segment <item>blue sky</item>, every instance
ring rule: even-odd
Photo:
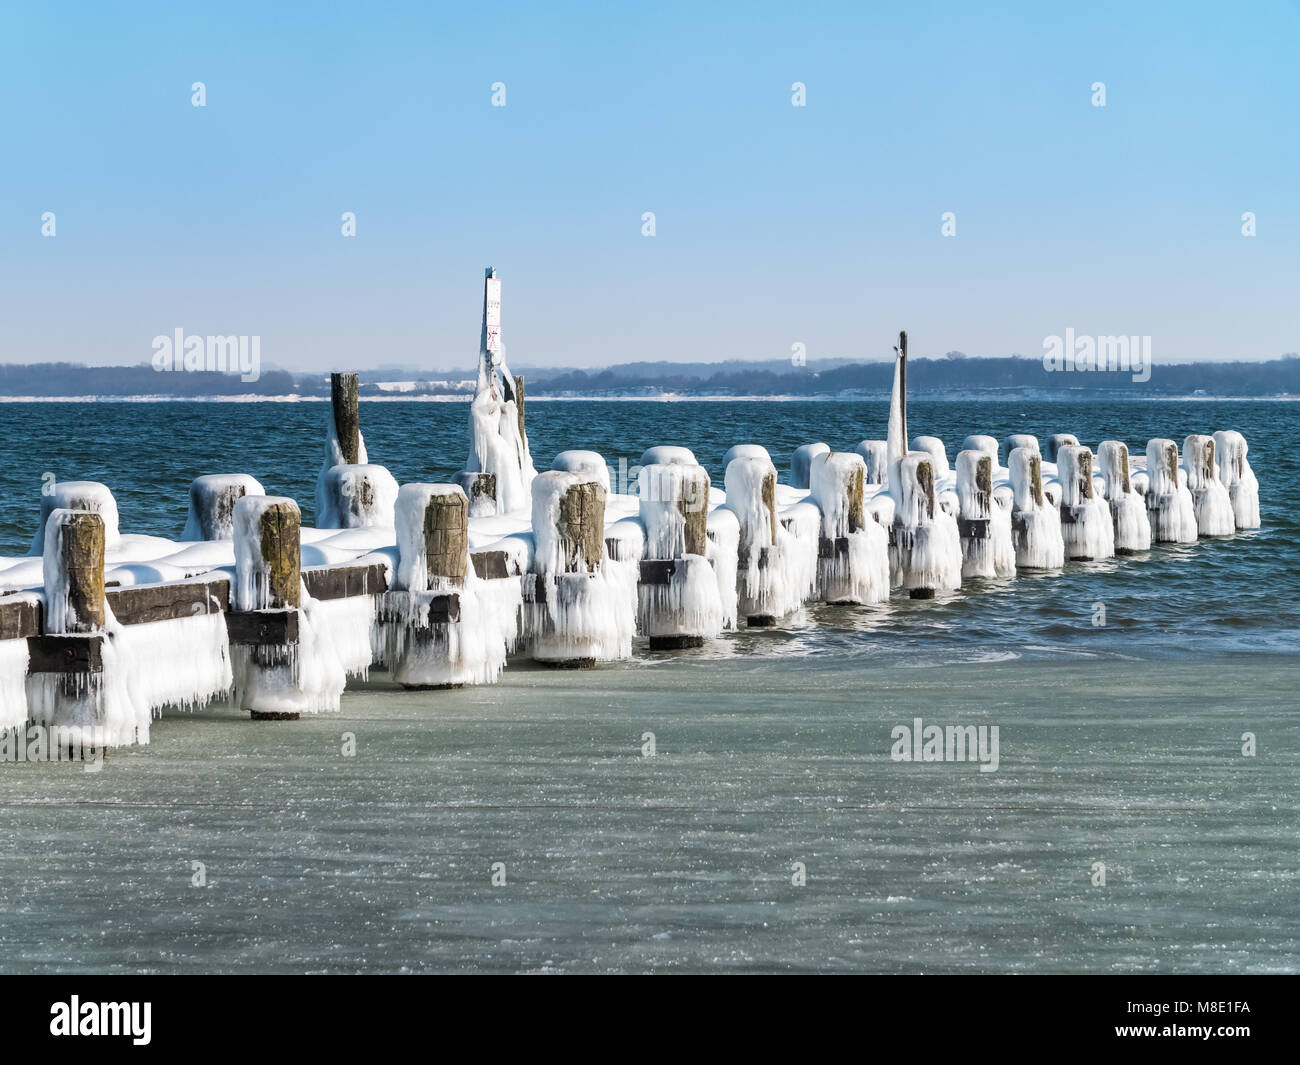
[[[403,364],[433,368],[470,367],[478,349],[482,267],[495,264],[503,279],[503,333],[512,363],[593,367],[640,359],[784,358],[801,342],[810,357],[884,358],[899,328],[909,329],[914,353],[1041,354],[1046,335],[1151,335],[1156,360],[1274,357],[1298,349],[1300,8],[1296,3],[1015,5],[786,3],[773,4],[356,4],[9,4],[0,73],[5,159],[0,175],[0,361],[145,362],[158,333],[259,334],[264,361],[302,371]],[[340,236],[342,212],[356,212],[357,237]],[[790,106],[793,82],[805,83],[807,107]],[[491,106],[493,82],[506,83],[506,107]],[[205,82],[206,107],[191,106],[193,82]],[[42,237],[42,213],[55,212],[56,237]],[[1241,236],[1245,211],[1256,213],[1257,236]],[[655,212],[656,236],[641,236],[644,211]],[[956,214],[956,236],[941,236],[942,214]],[[1106,83],[1106,107],[1091,105],[1095,81]]]

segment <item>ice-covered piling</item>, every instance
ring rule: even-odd
[[[940,438],[932,436],[917,436],[912,439],[910,446],[910,452],[922,452],[928,454],[932,460],[931,464],[934,477],[938,481],[942,481],[950,476],[951,468],[948,459],[945,445]]]
[[[803,598],[798,572],[797,547],[794,538],[779,522],[776,510],[776,471],[769,458],[742,455],[731,459],[726,468],[725,479],[726,506],[736,517],[739,527],[737,588],[739,612],[751,627],[768,627],[776,624],[778,619],[799,609]]]
[[[1041,459],[1036,446],[1032,448],[1016,447],[1008,454],[1008,464],[1013,494],[1012,528],[1017,568],[1033,570],[1057,570],[1064,564],[1064,545],[1059,511],[1046,499],[1042,481]]]
[[[385,466],[374,464],[344,464],[335,465],[325,472],[321,484],[325,509],[317,515],[317,527],[323,529],[344,529],[393,526],[398,483]]]
[[[103,483],[89,481],[55,481],[42,487],[39,525],[33,538],[30,554],[38,557],[44,553],[46,524],[51,513],[60,509],[83,511],[99,514],[103,521],[106,550],[114,550],[120,541],[118,508],[112,493]]]
[[[1057,451],[1058,479],[1061,486],[1060,512],[1063,538],[1067,557],[1074,560],[1088,561],[1114,557],[1114,527],[1108,503],[1096,495],[1092,471],[1092,452],[1081,445],[1061,443]]]
[[[471,504],[483,508],[483,513],[509,512],[523,509],[529,505],[531,485],[536,473],[529,449],[523,414],[523,382],[512,375],[505,361],[505,350],[501,334],[501,281],[490,266],[485,273],[483,317],[478,375],[475,396],[470,407],[471,447],[464,472],[490,474],[495,477],[494,494],[480,493],[478,500],[470,493]],[[495,510],[486,511],[489,497]]]
[[[1174,441],[1163,438],[1154,438],[1147,443],[1146,458],[1147,487],[1145,499],[1153,542],[1194,543],[1198,537],[1198,532],[1194,502],[1184,477],[1180,475],[1178,446]]]
[[[645,449],[640,458],[639,463],[642,467],[653,465],[683,465],[694,466],[698,464],[694,454],[690,449],[684,447],[671,445],[658,445]]]
[[[1195,434],[1186,436],[1183,447],[1183,462],[1188,488],[1192,496],[1199,536],[1229,536],[1235,532],[1234,513],[1228,489],[1221,481],[1218,473],[1214,439],[1210,436]]]
[[[494,682],[504,668],[506,657],[516,638],[516,621],[520,600],[517,580],[484,581],[477,578],[470,563],[468,533],[469,502],[458,486],[447,484],[406,484],[399,491],[395,512],[398,559],[392,587],[382,598],[377,652],[387,665],[392,679],[406,687],[444,689]]]
[[[1024,448],[1036,454],[1041,454],[1038,438],[1030,434],[1011,434],[1002,440],[1002,464],[1009,469],[1011,452],[1017,448]]]
[[[301,575],[300,511],[292,498],[247,495],[236,503],[234,514],[235,577],[231,590],[231,611],[227,619],[231,637],[234,683],[240,707],[249,711],[254,720],[295,720],[301,714],[337,710],[346,677],[322,619],[313,616],[315,603],[303,594]]]
[[[642,464],[638,477],[639,517],[645,531],[644,558],[639,562],[638,605],[638,627],[649,639],[652,651],[699,646],[722,631],[723,609],[717,580],[708,558],[707,522],[710,481],[707,472],[697,464],[679,461]],[[684,449],[665,448],[652,448],[642,456],[675,460],[691,454]]]
[[[1258,482],[1247,458],[1248,446],[1243,434],[1233,430],[1225,430],[1213,433],[1216,451],[1218,474],[1220,480],[1228,490],[1233,511],[1235,528],[1243,530],[1256,529],[1260,526]]]
[[[148,714],[138,723],[128,700],[123,697],[121,671],[106,675],[106,661],[113,657],[105,632],[111,617],[105,598],[104,564],[106,545],[106,524],[101,513],[57,508],[46,514],[43,554],[44,609],[43,635],[36,640],[26,687],[31,721],[62,730],[68,744],[118,745],[147,740]]]
[[[611,491],[611,482],[609,468],[604,459],[599,453],[587,450],[566,450],[556,455],[552,463],[552,470],[574,474],[585,480],[598,482],[607,494]]]
[[[478,472],[462,471],[455,475],[455,482],[467,497],[470,517],[492,516],[498,512],[497,495],[497,479],[495,474]]]
[[[913,599],[932,598],[938,590],[959,588],[961,584],[962,552],[956,519],[939,507],[934,457],[930,451],[914,451],[907,454],[900,462],[898,488],[890,490],[897,502],[894,526],[894,542],[891,554],[893,584],[904,586]]]
[[[793,488],[805,490],[810,488],[811,465],[816,457],[830,452],[829,446],[824,443],[819,442],[802,445],[796,448],[792,455],[790,467],[790,484]]]
[[[889,568],[888,535],[884,527],[867,518],[864,508],[866,468],[862,457],[857,453],[829,452],[817,455],[812,462],[810,500],[819,508],[821,516],[816,582],[819,596],[825,602],[840,605],[860,604],[883,601],[889,596]]]
[[[359,378],[357,373],[331,373],[331,404],[334,430],[333,437],[338,442],[340,463],[357,464],[366,461],[360,457],[359,397]]]
[[[216,474],[199,476],[192,481],[189,492],[189,505],[186,524],[181,536],[181,541],[232,541],[234,528],[233,515],[236,503],[246,495],[266,495],[263,487],[257,480],[247,474]]]
[[[531,571],[525,583],[525,609],[533,659],[548,665],[573,668],[591,667],[597,662],[630,657],[635,620],[635,602],[622,574],[607,563],[604,535],[606,488],[590,476],[564,471],[549,471],[534,478],[532,516],[534,547]]]
[[[1114,533],[1114,546],[1117,555],[1128,555],[1150,548],[1151,532],[1145,501],[1132,487],[1129,454],[1126,444],[1108,439],[1098,445],[1098,465],[1105,484],[1105,498],[1110,508]]]
[[[863,458],[865,466],[865,476],[867,484],[887,486],[888,478],[888,441],[876,440],[861,440],[855,448],[855,452]]]
[[[1057,463],[1060,449],[1065,446],[1079,446],[1079,440],[1075,435],[1066,433],[1051,434],[1048,440],[1046,454],[1047,461]]]
[[[966,448],[957,455],[956,479],[959,504],[958,527],[961,540],[963,580],[975,577],[1002,577],[1014,575],[1016,566],[1011,524],[1011,509],[1005,497],[995,497],[993,484],[997,444],[993,437],[968,437],[966,443],[979,442],[980,449]]]

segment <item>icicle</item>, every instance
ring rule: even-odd
[[[1061,486],[1061,514],[1062,532],[1067,558],[1079,560],[1099,560],[1114,557],[1114,528],[1109,505],[1096,495],[1092,472],[1092,452],[1086,447],[1061,443],[1057,451],[1058,479]]]
[[[887,441],[871,440],[863,440],[855,447],[855,452],[864,459],[866,471],[865,475],[867,484],[887,487],[889,464]]]
[[[1129,454],[1126,445],[1119,441],[1107,440],[1098,445],[1098,463],[1104,483],[1104,496],[1111,510],[1116,554],[1125,555],[1147,550],[1151,542],[1151,531],[1145,501],[1131,486]]]
[[[810,499],[819,509],[821,518],[816,583],[822,600],[829,603],[860,604],[887,600],[890,590],[889,575],[888,535],[885,529],[866,516],[864,507],[865,463],[857,453],[828,452],[817,456],[812,462]]]
[[[1231,430],[1214,433],[1219,479],[1228,489],[1233,510],[1235,528],[1245,530],[1260,528],[1259,484],[1247,459],[1247,442],[1241,433]]]
[[[1192,496],[1199,536],[1231,536],[1235,530],[1234,513],[1228,489],[1221,481],[1217,467],[1214,441],[1210,436],[1193,434],[1185,438],[1183,450],[1183,467],[1186,474],[1187,486]]]
[[[1064,564],[1064,546],[1060,516],[1054,505],[1049,503],[1044,492],[1041,473],[1041,457],[1036,450],[1018,446],[1009,453],[1008,460],[1013,496],[1012,525],[1017,567],[1034,570],[1057,570]]]
[[[1178,447],[1172,440],[1156,438],[1149,441],[1146,453],[1146,468],[1148,484],[1145,498],[1153,542],[1194,543],[1198,537],[1194,501],[1184,479],[1179,476]]]
[[[817,456],[826,454],[830,452],[829,446],[824,443],[812,443],[799,446],[793,453],[790,468],[790,485],[794,488],[804,490],[810,488],[810,471],[813,461]]]

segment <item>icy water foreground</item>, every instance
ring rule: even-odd
[[[792,636],[739,635],[730,658],[683,653],[575,674],[514,666],[494,688],[412,693],[386,687],[382,674],[344,698],[341,714],[289,723],[255,723],[225,707],[162,718],[149,747],[114,751],[98,774],[70,765],[8,765],[0,775],[0,969],[22,972],[359,971],[1089,971],[1292,972],[1300,970],[1300,855],[1296,788],[1300,670],[1294,658],[1259,654],[1167,661],[995,661],[879,669],[858,654],[769,655]],[[1000,767],[984,774],[975,763],[915,764],[890,760],[891,730],[921,715],[926,723],[999,726]],[[1242,733],[1257,736],[1258,754],[1242,756]],[[806,866],[807,886],[793,886],[794,862]],[[493,863],[504,863],[505,885],[493,886]],[[1094,885],[1097,861],[1106,863],[1106,886]],[[355,736],[355,756],[344,756],[345,732]]]

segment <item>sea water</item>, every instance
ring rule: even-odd
[[[956,447],[968,433],[1072,432],[1087,444],[1118,437],[1140,456],[1148,438],[1236,428],[1246,436],[1262,493],[1261,531],[1006,580],[972,581],[934,600],[805,609],[779,629],[732,632],[699,650],[649,655],[583,672],[555,673],[513,660],[497,686],[444,692],[403,692],[378,672],[349,686],[337,715],[279,723],[254,722],[226,704],[162,717],[145,748],[110,751],[98,772],[62,763],[0,764],[0,958],[6,971],[1036,971],[1300,971],[1300,863],[1296,860],[1300,581],[1300,483],[1289,403],[930,403],[914,396],[908,427]],[[104,481],[116,492],[124,531],[176,535],[185,522],[188,482],[199,473],[246,472],[310,510],[325,404],[0,404],[0,534],[6,554],[26,551],[39,514],[41,474]],[[799,444],[822,440],[841,451],[883,433],[885,403],[529,403],[529,435],[539,470],[561,449],[600,450],[617,475],[653,443],[687,445],[721,486],[721,455],[735,441],[762,441],[781,471]],[[362,403],[368,450],[402,482],[447,480],[464,459],[465,404]],[[966,761],[896,761],[896,729],[925,725],[998,727],[997,771]]]

